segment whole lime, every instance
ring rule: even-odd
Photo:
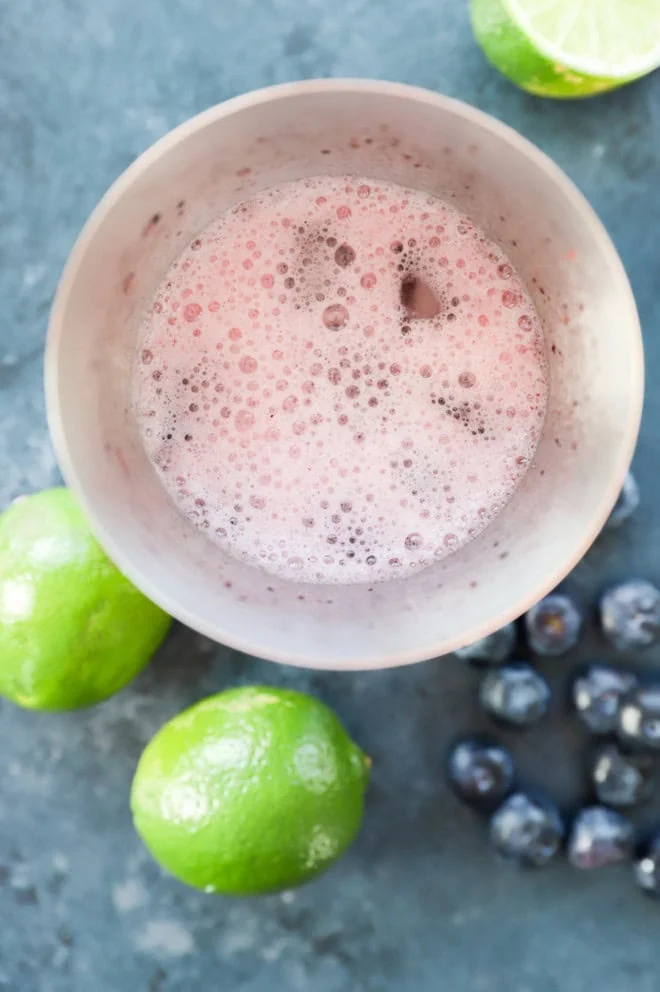
[[[322,872],[349,846],[359,829],[370,762],[346,732],[336,716],[321,701],[296,691],[262,685],[231,689],[200,702],[167,723],[149,743],[140,760],[132,786],[131,805],[136,829],[157,861],[180,880],[203,891],[235,895],[258,894],[295,886]]]
[[[0,694],[26,708],[49,710],[73,709],[98,703],[124,687],[144,667],[164,637],[172,620],[133,586],[110,561],[90,531],[84,515],[69,490],[59,487],[16,500],[0,517]]]

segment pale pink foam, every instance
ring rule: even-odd
[[[270,572],[298,580],[332,582],[378,581],[409,574],[451,553],[486,527],[509,499],[533,457],[545,413],[547,383],[540,322],[527,293],[509,260],[472,222],[435,197],[393,185],[364,179],[317,177],[269,190],[217,220],[191,243],[167,273],[140,330],[132,391],[144,446],[167,490],[185,515],[228,552]],[[423,294],[410,304],[403,281],[422,280]]]

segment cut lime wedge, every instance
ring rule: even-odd
[[[493,65],[524,89],[540,95],[563,98],[588,96],[609,90],[647,74],[660,66],[660,0],[471,0],[472,22],[476,37],[486,56]]]

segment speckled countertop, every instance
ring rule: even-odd
[[[637,894],[625,869],[580,876],[563,865],[535,875],[519,875],[493,863],[480,823],[456,805],[443,783],[443,753],[452,734],[484,723],[474,704],[478,678],[451,659],[383,673],[327,675],[278,667],[230,652],[179,627],[148,670],[127,691],[92,712],[39,716],[0,704],[0,990],[16,992],[459,992],[657,992],[660,980],[659,909]],[[519,93],[487,67],[473,44],[463,0],[307,0],[139,0],[3,0],[0,11],[0,504],[59,478],[46,430],[41,383],[43,345],[48,309],[61,267],[83,221],[108,184],[152,141],[188,116],[231,95],[273,82],[311,76],[362,75],[408,81],[465,99],[503,119],[540,145],[568,171],[603,216],[630,273],[645,329],[649,385],[643,430],[635,465],[645,503],[623,534],[602,537],[571,579],[585,603],[609,579],[636,572],[660,582],[660,391],[660,249],[660,75],[595,101],[568,106],[543,102]],[[329,875],[300,891],[246,902],[197,895],[164,876],[148,857],[131,829],[127,791],[140,749],[161,724],[184,706],[228,685],[259,679],[315,692],[332,705],[375,760],[365,827],[355,847]],[[511,739],[525,778],[542,783],[568,807],[579,796],[584,740],[563,714],[561,700],[571,663],[563,660],[543,665],[557,689],[554,713],[541,730]],[[605,650],[594,634],[580,647],[581,658]],[[644,815],[660,823],[660,805]],[[657,650],[642,663],[660,662]]]

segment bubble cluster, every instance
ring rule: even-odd
[[[511,263],[472,222],[438,198],[390,184],[363,179],[318,177],[275,188],[233,208],[194,239],[168,271],[142,324],[136,356],[132,393],[143,444],[170,495],[189,520],[234,556],[277,575],[312,582],[370,582],[406,576],[450,554],[481,531],[505,505],[532,460],[544,418],[547,388],[540,319]]]

